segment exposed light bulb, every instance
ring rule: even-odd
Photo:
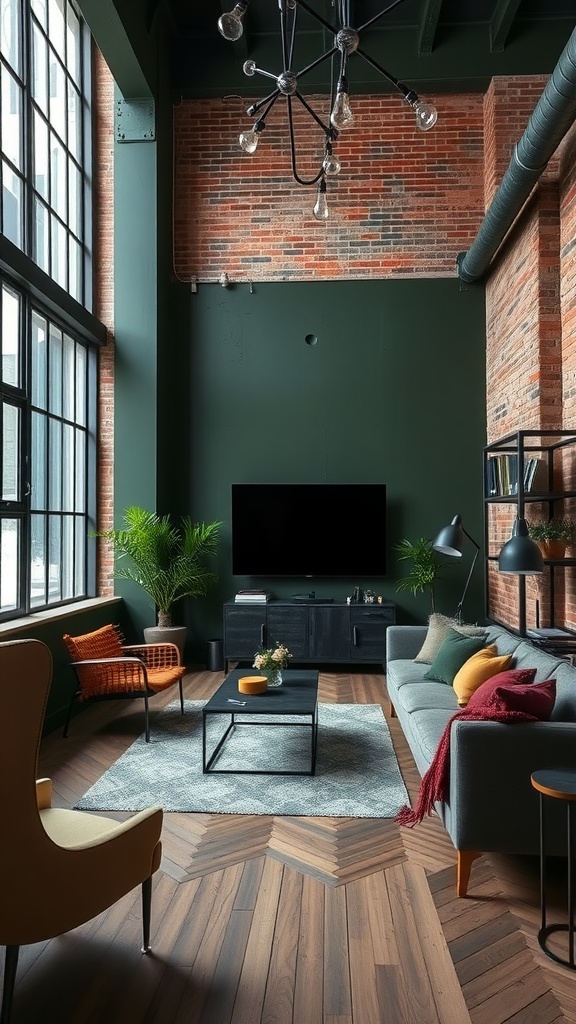
[[[354,117],[350,106],[349,97],[347,92],[339,89],[336,95],[330,119],[332,125],[339,130],[347,128],[352,124]]]
[[[423,131],[429,131],[436,123],[438,115],[437,110],[433,105],[427,102],[418,100],[414,105],[414,109],[416,114],[416,122],[419,129]]]
[[[256,62],[252,60],[246,60],[243,65],[243,71],[246,76],[254,76],[256,69]]]
[[[324,221],[328,219],[329,215],[326,193],[326,181],[322,178],[318,185],[318,190],[316,203],[313,209],[313,215],[317,221]]]
[[[243,28],[242,19],[246,11],[248,5],[246,0],[242,0],[242,2],[237,3],[232,10],[232,11],[222,14],[218,21],[218,29],[221,35],[228,41],[236,41],[240,39],[243,33]]]
[[[341,164],[337,157],[332,152],[331,146],[328,142],[326,149],[324,160],[322,166],[326,175],[333,176],[338,174],[341,168]]]
[[[252,129],[245,132],[242,132],[239,137],[239,145],[244,152],[251,154],[255,152],[257,148],[259,139],[259,133]]]

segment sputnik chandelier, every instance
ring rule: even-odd
[[[437,119],[437,112],[434,106],[426,102],[369,56],[359,45],[362,33],[405,0],[394,0],[357,29],[351,26],[351,0],[332,0],[332,6],[337,8],[339,26],[332,25],[303,0],[277,0],[279,12],[283,68],[278,75],[259,68],[253,60],[246,60],[243,66],[244,74],[250,77],[256,74],[275,81],[275,88],[267,96],[248,107],[247,114],[251,117],[258,116],[252,127],[240,134],[238,143],[244,152],[252,154],[256,151],[260,136],[266,126],[266,120],[279,97],[285,97],[289,130],[292,173],[297,183],[304,186],[317,185],[317,197],[313,212],[315,218],[320,221],[326,220],[329,214],[326,193],[326,178],[337,175],[342,165],[333,151],[333,144],[338,138],[340,131],[349,129],[353,125],[354,117],[349,97],[347,71],[349,59],[353,54],[361,58],[387,79],[415,111],[417,127],[425,132],[433,127]],[[323,133],[322,161],[318,172],[311,178],[305,179],[299,174],[297,165],[295,132],[292,104],[297,99]],[[300,7],[332,34],[334,44],[311,63],[296,72],[293,67],[298,11]],[[337,76],[332,74],[337,87],[331,89],[329,120],[325,121],[315,112],[299,90],[299,81],[328,59],[337,65]],[[243,35],[243,19],[251,0],[239,0],[230,12],[223,14],[218,21],[218,31],[228,41],[237,41]]]

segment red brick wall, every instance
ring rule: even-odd
[[[574,136],[569,137],[558,149],[497,257],[487,280],[487,429],[489,442],[520,429],[572,429],[574,425],[576,358],[574,303],[575,259],[572,253],[576,214],[574,166]],[[545,80],[511,78],[494,81],[486,98],[487,152],[486,175],[487,206],[507,167],[514,144],[520,139],[531,113],[539,99]],[[518,622],[518,579],[501,576],[491,567],[489,610],[494,616],[515,626]],[[576,590],[572,571],[557,572],[556,599],[556,625],[576,625]],[[527,626],[536,625],[536,601],[539,605],[540,625],[549,625],[547,618],[549,575],[526,579]],[[515,510],[511,505],[491,508],[490,550],[494,555],[509,536]],[[556,485],[560,490],[574,485],[576,451],[570,450],[559,470]],[[547,514],[547,509],[531,505],[524,512],[529,519]],[[576,514],[574,502],[557,512]]]
[[[311,216],[317,189],[297,186],[291,177],[285,105],[281,99],[270,115],[255,155],[246,155],[238,147],[238,134],[252,123],[239,99],[183,102],[175,108],[175,271],[180,278],[214,282],[225,271],[232,280],[293,280],[412,276],[454,275],[456,255],[471,244],[483,211],[483,103],[481,95],[460,96],[428,97],[440,110],[437,124],[428,134],[418,131],[412,110],[399,96],[352,97],[355,119],[353,131],[343,131],[333,148],[343,166],[337,178],[328,180],[329,221],[320,223]],[[297,129],[296,139],[314,137],[314,145],[302,148],[302,177],[311,177],[315,170],[306,155],[322,153],[322,145],[306,120],[304,137]],[[310,98],[314,108],[323,113],[320,98]]]
[[[114,260],[113,152],[114,108],[114,85],[112,77],[99,51],[94,46],[93,57],[93,76],[95,85],[93,114],[94,118],[93,149],[94,163],[94,312],[108,327],[107,343],[99,351],[99,407],[97,508],[98,528],[102,530],[113,528],[114,426]],[[97,587],[100,595],[112,594],[114,589],[111,577],[113,566],[113,552],[106,544],[98,543]]]

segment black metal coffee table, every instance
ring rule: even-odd
[[[318,719],[317,709],[318,671],[290,669],[282,671],[283,682],[281,686],[268,689],[263,695],[245,695],[238,691],[238,679],[242,676],[253,674],[255,670],[245,669],[235,669],[226,678],[219,688],[202,709],[202,753],[203,773],[287,775],[315,775]],[[301,771],[287,770],[229,768],[221,769],[212,767],[227,740],[236,727],[256,728],[262,725],[289,728],[304,728],[310,730],[310,769]],[[208,754],[206,729],[208,716],[229,715],[227,727],[212,752]],[[305,720],[301,722],[282,721],[287,716],[297,716]],[[252,719],[265,715],[266,721],[259,722]],[[270,721],[268,716],[274,716],[275,721]]]

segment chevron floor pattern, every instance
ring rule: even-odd
[[[78,1016],[77,1006],[57,1021],[154,1024],[277,1024],[534,1024],[576,1024],[576,975],[546,958],[535,941],[539,918],[538,866],[533,860],[485,854],[473,863],[468,899],[455,897],[455,852],[437,816],[432,816],[414,829],[400,829],[391,820],[306,818],[166,813],[163,837],[164,859],[155,892],[162,910],[157,943],[171,951],[155,982],[146,1012],[139,1014],[125,1004],[104,1016]],[[42,741],[40,773],[52,776],[59,805],[71,805],[140,733],[142,721],[138,703],[94,705],[75,720],[67,742],[56,733]],[[384,676],[377,672],[322,672],[319,695],[324,702],[383,703],[408,793],[415,800],[420,779],[397,720],[389,718]],[[186,676],[186,697],[205,700],[223,676],[199,670]],[[122,924],[111,911],[98,932],[122,946]],[[550,913],[563,912],[564,881],[560,872]],[[31,961],[54,963],[53,940]],[[201,978],[201,991],[194,990],[194,1013],[188,1001],[191,978]],[[292,931],[297,906],[300,931],[297,943]],[[193,932],[187,935],[190,908],[195,908]],[[263,955],[266,982],[257,982]],[[132,998],[137,1005],[146,997],[139,990]],[[318,992],[315,971],[325,978]],[[28,1020],[15,1015],[14,1024]]]

